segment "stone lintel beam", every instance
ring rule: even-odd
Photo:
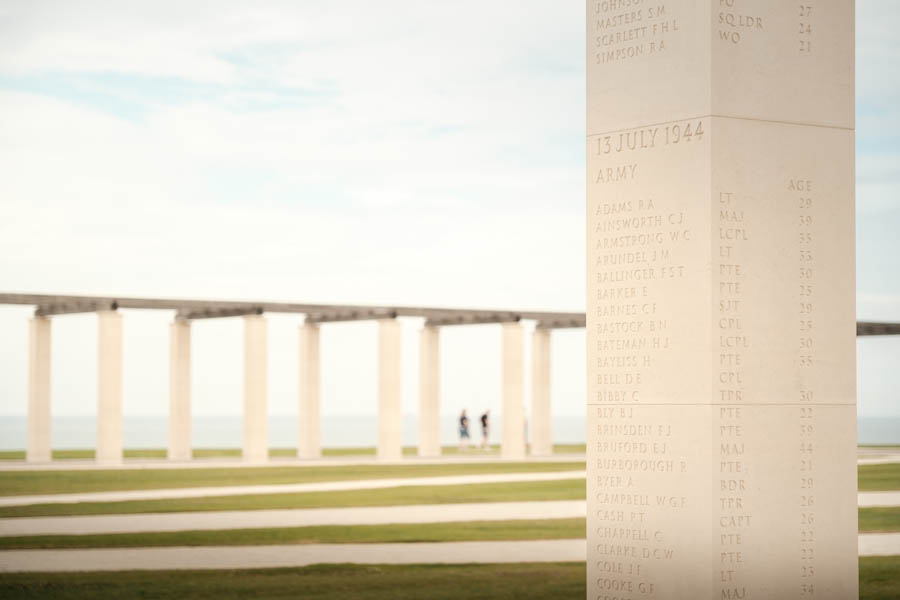
[[[176,313],[176,320],[183,321],[189,320],[219,318],[224,318],[251,315],[262,315],[263,309],[259,307],[251,307],[249,308],[213,308],[191,309],[179,309]]]
[[[118,303],[114,301],[100,301],[98,302],[85,302],[61,303],[42,305],[38,305],[34,314],[38,317],[46,317],[56,315],[84,313],[103,311],[115,311],[118,307]]]
[[[859,321],[857,324],[857,336],[899,335],[900,335],[900,323],[868,322]]]
[[[350,321],[392,319],[398,316],[397,311],[387,310],[380,310],[360,309],[356,310],[339,311],[316,313],[309,313],[306,317],[306,322],[311,324],[320,323]]]
[[[463,314],[443,316],[437,316],[428,318],[425,323],[425,327],[439,327],[463,325],[470,325],[500,323],[514,323],[520,321],[520,316],[514,313],[495,313],[493,314]]]
[[[536,324],[536,329],[554,329],[577,328],[585,328],[586,324],[584,319],[579,319],[575,318],[573,319],[557,319],[539,320]]]

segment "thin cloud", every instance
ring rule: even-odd
[[[580,310],[584,304],[584,7],[582,2],[400,1],[183,3],[59,2],[7,2],[0,6],[0,252],[3,288],[38,291]],[[892,0],[858,2],[858,107],[860,291],[900,294],[900,278],[884,222],[900,218],[896,151],[900,128],[900,85],[893,76],[900,54],[894,33],[900,10]],[[496,336],[487,328],[449,335],[447,406],[479,389],[478,404],[499,410],[497,371]],[[352,357],[359,363],[372,359],[365,325],[336,326],[324,351],[326,410],[373,412],[371,382],[343,378],[338,346],[364,345]],[[218,369],[237,372],[240,336],[225,322],[198,327],[204,377],[195,383],[198,411],[214,415],[235,382],[211,376]],[[78,336],[93,336],[89,319],[60,327],[60,404],[68,410],[93,411],[92,368],[77,352]],[[0,331],[7,333],[0,366],[0,412],[22,412],[26,369],[22,311],[1,310]],[[562,334],[555,355],[555,411],[579,414],[584,401],[583,339]],[[165,314],[154,320],[128,314],[126,332],[154,344],[128,346],[136,378],[146,362],[148,380],[165,373]],[[127,386],[126,410],[149,406],[164,412],[165,385]],[[272,412],[293,412],[296,398],[293,376],[272,381]],[[294,333],[273,337],[272,356],[292,357]],[[406,374],[404,407],[415,413],[415,365]],[[864,294],[860,306],[877,305],[887,319],[895,303],[870,303]],[[293,327],[292,321],[273,319],[273,327]]]

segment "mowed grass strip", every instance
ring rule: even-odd
[[[311,466],[280,466],[225,468],[151,469],[119,470],[78,470],[0,471],[0,496],[180,488],[305,483],[367,479],[404,478],[483,474],[553,472],[580,470],[585,468],[584,461],[562,462],[495,462],[463,464],[358,465],[336,466],[323,465]]]
[[[441,600],[514,598],[540,600],[577,598],[583,600],[585,593],[585,563],[524,563],[493,565],[321,565],[302,568],[232,571],[137,572],[46,574],[0,574],[0,596],[6,600],[39,597],[53,600],[127,598],[179,599],[185,598],[225,600],[251,598],[324,600],[354,598],[374,600],[399,600],[427,598]]]
[[[375,455],[375,447],[341,447],[321,449],[324,457],[359,457]],[[198,459],[211,458],[240,458],[243,452],[237,448],[201,448],[192,450],[193,457]],[[60,449],[52,451],[52,459],[57,460],[91,460],[95,458],[95,451],[91,449]],[[150,448],[148,449],[124,449],[123,454],[125,459],[166,459],[167,451],[162,448]],[[461,455],[500,454],[500,445],[491,445],[487,450],[481,450],[476,444],[465,450],[460,450],[458,446],[443,446],[443,455]],[[586,450],[586,444],[555,444],[554,453],[578,453],[583,454]],[[268,456],[275,458],[290,458],[298,456],[296,448],[271,448]],[[0,450],[0,460],[25,460],[25,450]],[[406,446],[402,450],[404,456],[417,456],[418,448],[414,446]]]
[[[500,502],[546,501],[551,500],[584,500],[586,493],[585,479],[572,480],[433,486],[405,486],[381,489],[283,494],[267,494],[236,496],[113,502],[96,502],[0,507],[0,517],[65,516],[111,514],[162,513],[179,512],[347,507]]]
[[[893,463],[889,464],[863,465],[858,466],[858,491],[889,491],[900,490],[900,463]]]
[[[440,600],[472,599],[583,600],[586,593],[586,566],[581,563],[547,563],[440,565],[320,565],[301,568],[260,570],[55,573],[0,574],[0,597],[9,600],[38,597],[51,600],[99,599],[137,597],[163,600],[184,598],[226,600],[245,598],[335,600],[356,597],[374,600],[407,600],[425,598]],[[860,600],[894,600],[900,597],[900,557],[869,557],[860,559]]]
[[[900,507],[869,507],[859,509],[859,531],[868,533],[883,532],[896,532],[900,531]]]
[[[895,600],[900,598],[900,556],[887,556],[885,557],[864,557],[859,559],[860,600]]]
[[[123,548],[142,547],[191,546],[229,546],[307,544],[394,543],[562,539],[585,539],[585,518],[568,519],[487,521],[444,523],[338,526],[312,526],[308,527],[251,529],[220,531],[192,531],[122,534],[37,536],[0,538],[0,550],[25,549]]]

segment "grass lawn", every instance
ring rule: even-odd
[[[862,465],[858,466],[858,487],[859,491],[883,491],[900,490],[900,464],[896,463],[890,464]]]
[[[239,469],[215,468],[117,470],[0,471],[0,496],[150,489],[314,482],[349,480],[475,474],[539,472],[555,472],[585,469],[585,463],[581,461],[555,463],[536,463],[500,462],[492,463],[417,465],[299,466],[244,467]],[[900,464],[863,465],[858,468],[858,485],[860,491],[900,490]]]
[[[900,597],[900,556],[889,556],[885,557],[868,557],[860,558],[860,600],[895,600]]]
[[[61,535],[0,538],[0,550],[26,549],[108,548],[179,546],[212,546],[361,543],[391,543],[561,539],[585,539],[585,518],[568,519],[495,521],[481,521],[445,523],[339,526],[321,526],[269,529],[251,529],[220,531],[198,531],[89,535]]]
[[[381,489],[283,494],[268,494],[222,497],[113,502],[94,502],[0,507],[0,517],[10,517],[173,512],[308,508],[429,504],[556,500],[583,500],[586,495],[585,480],[572,480],[457,485],[453,486],[407,486]]]
[[[326,457],[355,457],[375,455],[375,447],[345,447],[343,448],[324,448],[321,453]],[[193,458],[241,458],[242,452],[238,448],[202,448],[192,450]],[[96,456],[93,449],[60,449],[52,451],[53,460],[91,460]],[[160,447],[150,449],[124,449],[124,459],[165,459],[168,452]],[[484,451],[474,446],[462,452],[457,446],[444,446],[442,450],[444,455],[472,454],[477,455],[485,454],[500,455],[500,445],[493,445]],[[586,444],[555,444],[554,453],[586,453]],[[271,448],[268,456],[275,458],[296,457],[296,448]],[[25,460],[24,450],[0,451],[0,460]],[[403,447],[403,456],[415,456],[419,452],[416,446]]]
[[[900,531],[900,507],[874,507],[859,509],[859,532],[896,532]]]
[[[375,456],[375,447],[340,447],[338,448],[323,448],[322,452],[324,457],[350,457]],[[237,458],[241,456],[241,450],[237,448],[201,448],[193,450],[193,458]],[[89,460],[94,458],[94,449],[59,449],[52,452],[53,460]],[[162,448],[152,448],[150,449],[124,449],[125,459],[166,459],[166,450]],[[586,452],[586,444],[554,444],[554,452],[559,454],[574,453],[582,454]],[[859,448],[868,450],[867,454],[873,454],[873,451],[881,451],[886,454],[900,452],[900,446],[895,444],[885,445],[860,444]],[[0,450],[0,461],[9,460],[25,460],[25,450]],[[296,457],[296,448],[273,448],[269,450],[269,457]],[[485,453],[474,446],[464,453],[479,454],[500,454],[500,445],[493,445]],[[443,455],[456,455],[461,454],[457,445],[443,446]],[[418,447],[409,446],[403,448],[403,456],[416,456]]]
[[[152,489],[238,485],[252,485],[372,479],[501,473],[528,473],[569,471],[585,469],[585,463],[578,461],[557,463],[529,463],[509,462],[433,465],[397,465],[245,467],[238,469],[213,468],[207,469],[158,469],[85,471],[77,470],[41,471],[0,471],[0,496]],[[860,465],[858,479],[860,491],[900,490],[900,464]]]
[[[0,597],[8,600],[37,597],[54,600],[107,598],[204,599],[226,600],[244,598],[333,600],[354,597],[375,600],[400,600],[425,598],[443,600],[527,599],[532,600],[585,599],[586,568],[584,563],[526,563],[490,565],[323,565],[291,569],[220,571],[0,574]],[[900,557],[860,558],[860,600],[894,600],[900,597]]]
[[[439,464],[320,466],[282,466],[221,468],[106,470],[0,471],[0,496],[127,490],[319,482],[361,479],[373,479],[503,473],[552,472],[582,470],[586,467],[583,461],[569,462],[508,462],[457,464]]]
[[[0,596],[6,600],[38,597],[51,599],[116,598],[153,598],[157,599],[204,598],[223,600],[243,598],[292,599],[299,598],[321,600],[330,599],[363,598],[375,600],[426,598],[459,600],[466,599],[521,598],[534,599],[585,598],[585,563],[474,565],[392,565],[388,566],[350,565],[323,565],[302,568],[246,571],[142,572],[9,575],[0,574]]]

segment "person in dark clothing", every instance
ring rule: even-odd
[[[464,450],[468,448],[470,436],[468,427],[469,421],[464,408],[459,419],[460,450]]]
[[[482,438],[481,449],[489,449],[489,410],[485,410],[485,411],[481,416]]]

